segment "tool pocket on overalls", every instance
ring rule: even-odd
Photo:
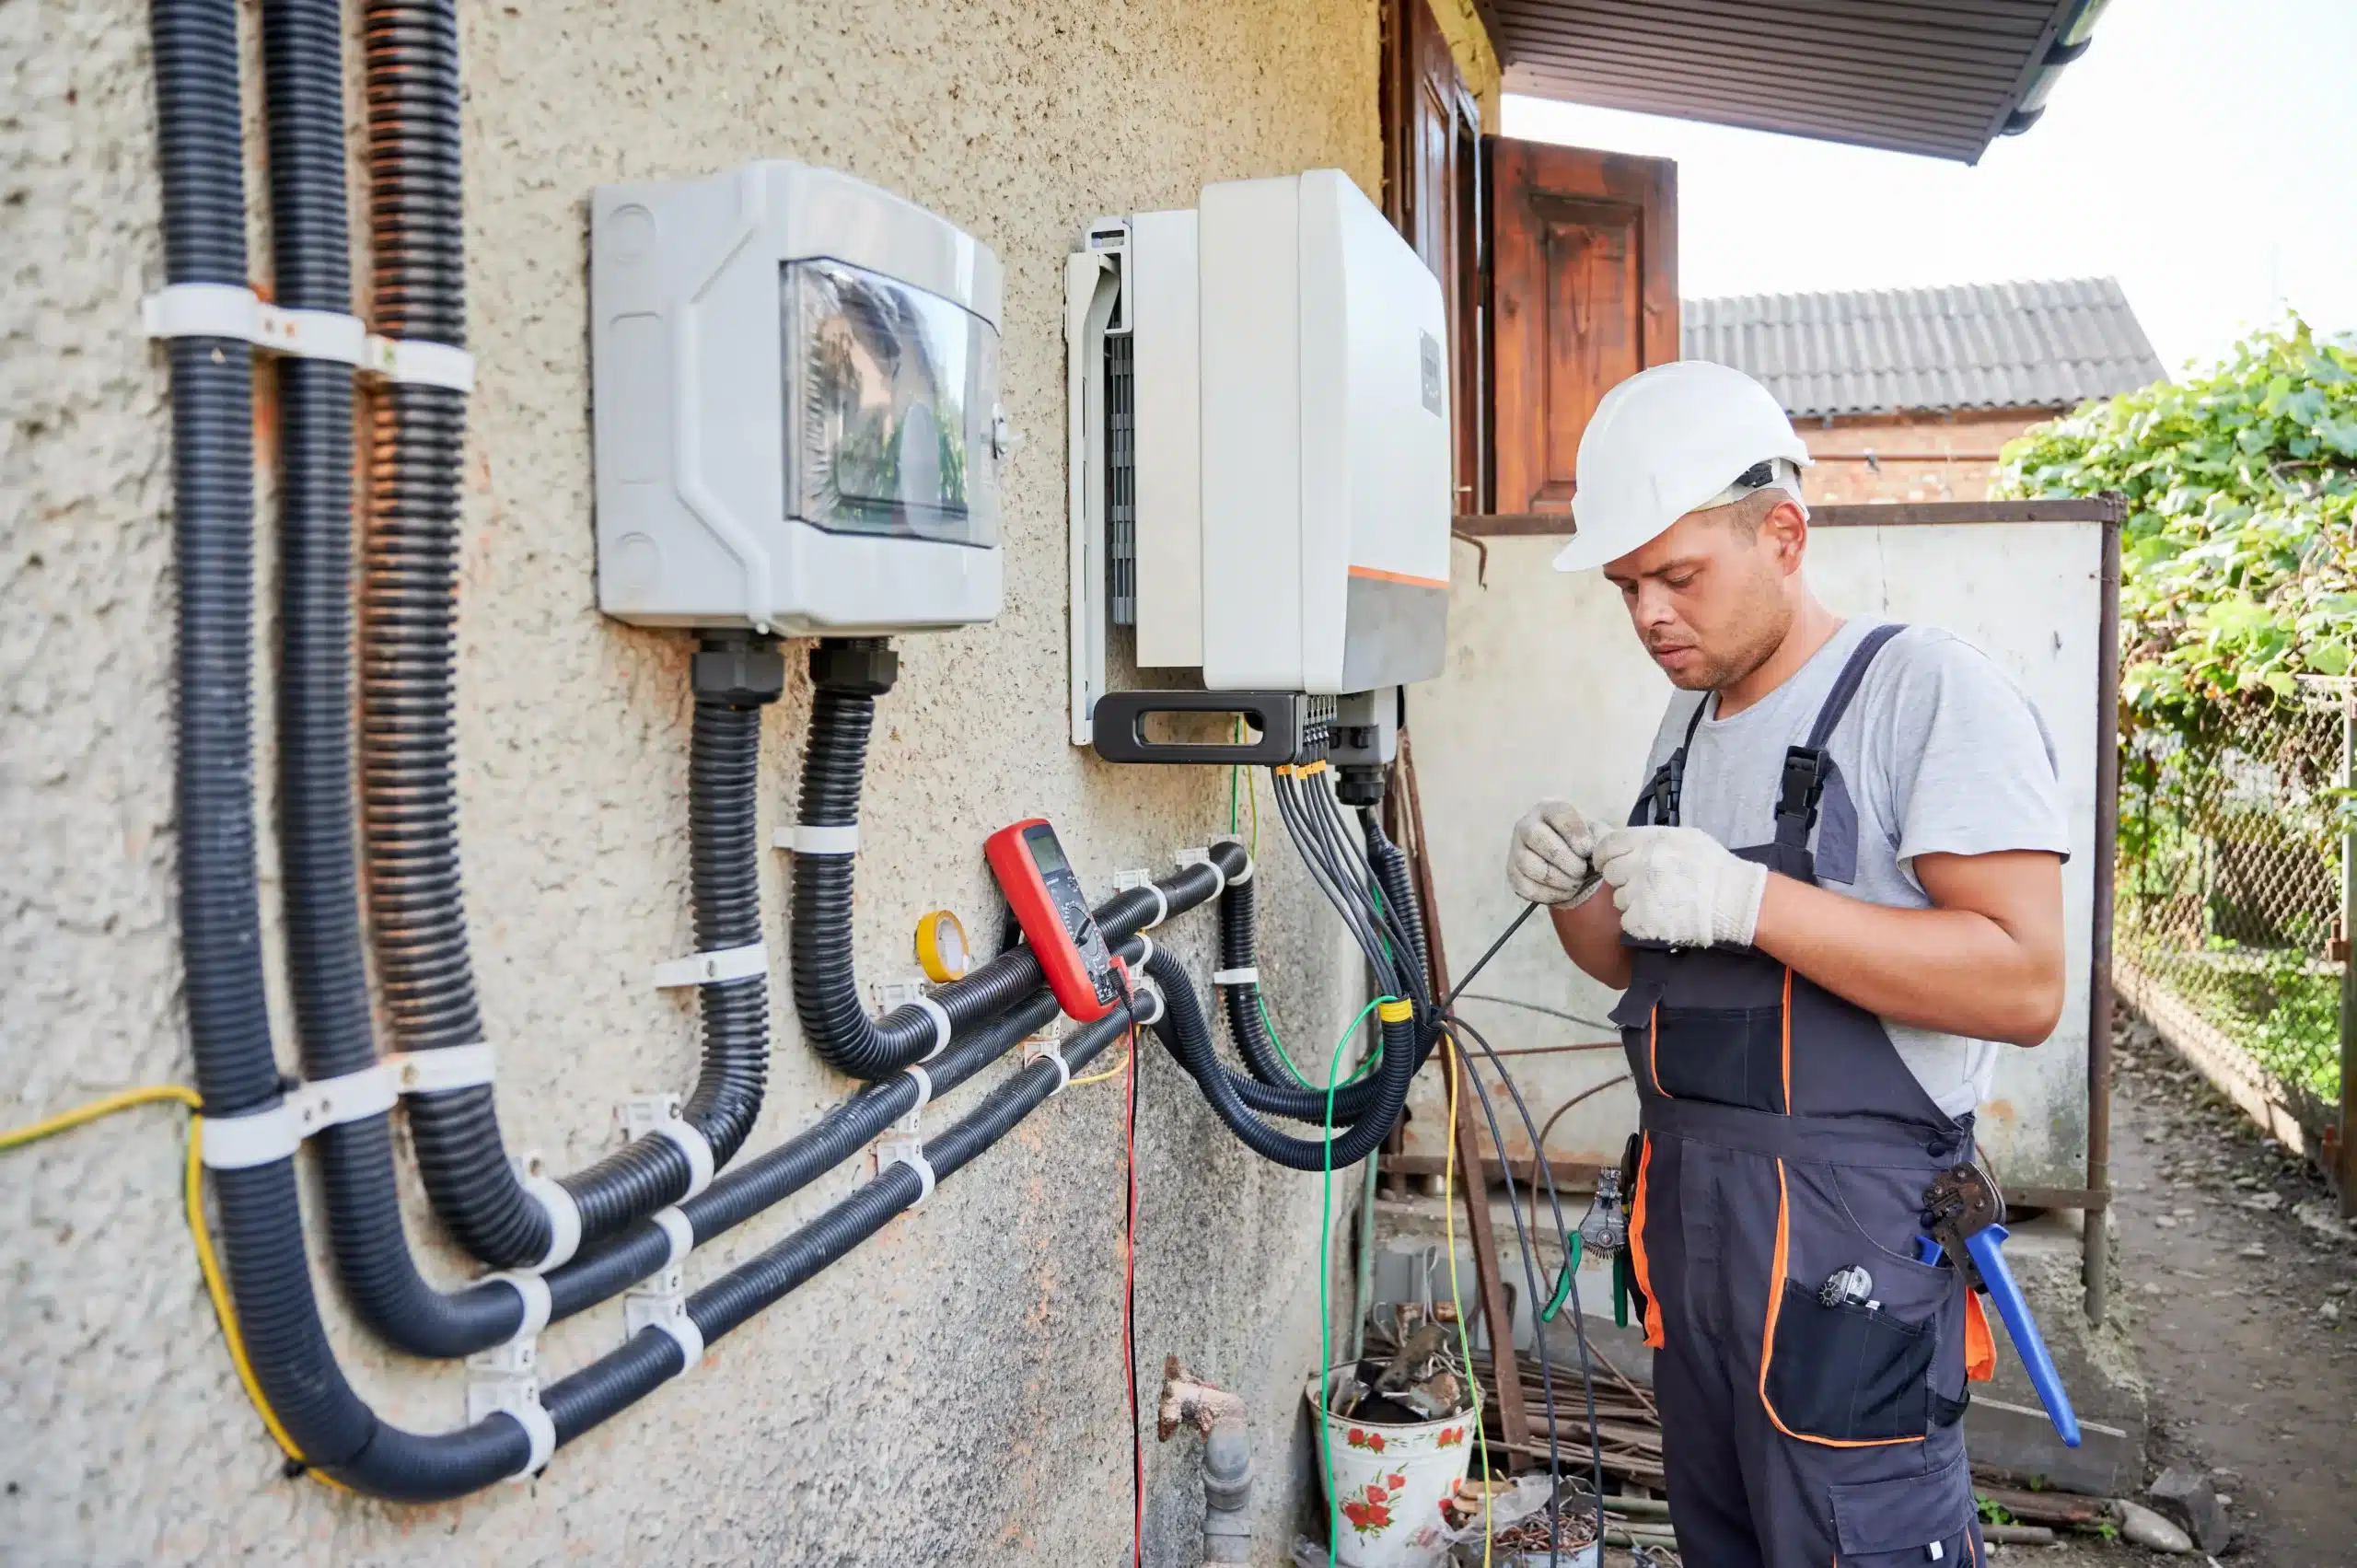
[[[1922,1264],[1897,1253],[1887,1239],[1867,1236],[1852,1217],[1833,1167],[1780,1162],[1776,1268],[1771,1275],[1762,1347],[1761,1398],[1773,1423],[1791,1437],[1839,1447],[1921,1442],[1935,1422],[1933,1370],[1958,1288],[1954,1272]]]
[[[1894,1568],[1943,1562],[1974,1568],[1976,1553],[1971,1534],[1975,1506],[1968,1461],[1960,1454],[1953,1462],[1928,1473],[1871,1481],[1831,1485],[1829,1490],[1835,1528],[1836,1568]]]
[[[1655,1007],[1650,1025],[1649,1053],[1656,1086],[1664,1095],[1781,1114],[1785,1110],[1783,1067],[1783,1008],[1774,1005],[1746,1007]]]

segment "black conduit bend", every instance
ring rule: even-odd
[[[372,503],[361,643],[362,773],[368,896],[381,975],[399,1047],[409,1053],[474,1045],[484,1040],[468,947],[456,811],[453,714],[459,470],[465,435],[465,394],[439,387],[393,383],[373,404]],[[702,986],[703,1063],[679,1121],[569,1178],[520,1178],[509,1160],[489,1083],[410,1095],[410,1124],[422,1175],[436,1213],[463,1248],[493,1266],[547,1270],[698,1188],[738,1149],[759,1109],[766,1072],[766,980],[759,974]],[[387,336],[463,348],[465,341],[457,37],[452,0],[366,0],[363,6],[377,314]],[[760,708],[783,690],[783,660],[764,639],[724,633],[699,651],[691,796],[695,924],[702,952],[761,941],[753,820]]]
[[[826,639],[813,649],[808,662],[814,694],[797,812],[797,847],[793,865],[789,938],[795,1002],[804,1035],[821,1060],[848,1075],[874,1082],[925,1060],[958,1030],[996,1016],[1043,983],[1036,955],[1024,947],[1006,950],[958,981],[934,989],[925,1005],[908,1004],[875,1019],[865,1011],[853,962],[853,890],[858,807],[876,699],[892,689],[898,661],[880,639]],[[1191,865],[1163,884],[1169,916],[1216,895],[1231,877],[1248,876],[1249,858],[1239,843],[1214,844],[1210,863]],[[1156,922],[1157,900],[1143,888],[1119,893],[1095,912],[1109,944]]]
[[[205,1118],[221,1121],[275,1109],[281,1100],[261,973],[252,796],[250,691],[253,552],[250,346],[241,341],[184,338],[170,343],[178,600],[178,728],[175,761],[181,928],[190,1034]],[[343,1381],[318,1317],[305,1250],[292,1156],[212,1173],[233,1301],[259,1386],[309,1464],[376,1496],[422,1500],[459,1495],[523,1467],[534,1446],[521,1421],[503,1414],[448,1436],[419,1436],[381,1423]],[[247,285],[237,0],[155,0],[151,12],[168,283]]]

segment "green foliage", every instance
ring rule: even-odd
[[[2352,529],[2357,528],[2357,353],[2316,339],[2298,321],[2251,336],[2207,377],[2156,385],[2084,406],[2070,415],[2037,427],[2007,446],[1995,494],[2012,498],[2123,494],[2122,692],[2130,721],[2155,724],[2198,740],[2216,707],[2290,698],[2299,674],[2343,675],[2357,663],[2357,571],[2352,571]]]
[[[2010,1525],[2015,1522],[2014,1516],[2003,1505],[1984,1494],[1976,1493],[1975,1499],[1981,1522],[1991,1525]]]

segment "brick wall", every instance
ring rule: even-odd
[[[1816,461],[1804,484],[1809,500],[1828,505],[1886,502],[1977,501],[1986,499],[1996,467],[1994,457],[2003,444],[2034,424],[2056,416],[2058,410],[1999,410],[1945,414],[1898,415],[1795,422]]]

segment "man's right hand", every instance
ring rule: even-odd
[[[1593,821],[1569,801],[1550,799],[1538,802],[1516,824],[1509,852],[1506,880],[1516,897],[1527,902],[1560,907],[1574,905],[1585,899],[1601,883],[1590,862],[1597,841],[1609,828]]]

